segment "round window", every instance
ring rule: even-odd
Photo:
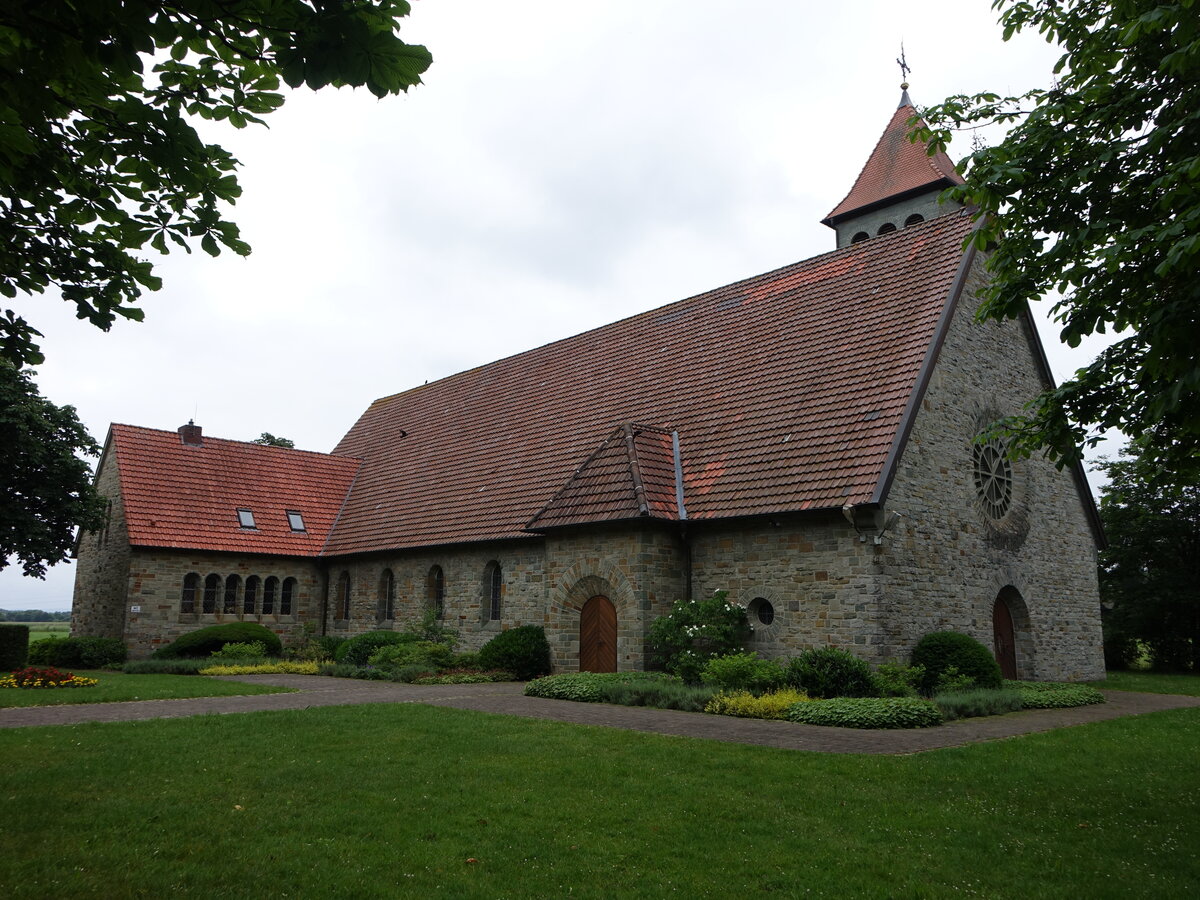
[[[1011,505],[1012,497],[1012,471],[1011,464],[1007,457],[1007,447],[1001,439],[994,438],[984,443],[975,445],[973,450],[974,462],[974,482],[978,498],[984,512],[993,519],[1002,519],[1007,513]]]
[[[773,623],[775,615],[773,606],[767,599],[759,597],[751,601],[751,611],[760,623],[765,626],[769,626]]]

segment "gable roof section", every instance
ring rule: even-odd
[[[110,429],[109,446],[118,466],[130,544],[136,546],[316,557],[321,551],[360,464],[357,459],[206,437],[199,446],[184,445],[178,433],[116,424]],[[286,513],[290,510],[302,513],[306,531],[292,532]],[[240,528],[237,509],[251,509],[257,528]]]
[[[837,222],[860,212],[886,205],[890,201],[938,187],[964,183],[947,154],[941,150],[929,157],[924,145],[909,140],[907,123],[916,113],[905,92],[904,99],[894,114],[847,196],[821,222],[832,227]]]
[[[705,519],[827,508],[870,501],[946,301],[971,221],[957,212],[703,294],[371,403],[334,452],[364,459],[326,552],[339,554],[524,536],[526,527],[620,423],[637,422],[680,433],[688,518]]]
[[[676,461],[671,433],[662,429],[629,424],[618,427],[575,472],[555,497],[528,524],[529,530],[539,530],[558,526],[648,517],[676,521],[681,518],[676,491]]]

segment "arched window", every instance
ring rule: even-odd
[[[279,580],[276,576],[271,576],[265,579],[263,588],[262,607],[262,615],[273,615],[275,611],[275,600],[278,592]]]
[[[485,618],[489,621],[499,621],[501,617],[501,602],[503,586],[502,568],[498,562],[494,561],[488,563],[485,569],[483,584],[484,592],[484,605],[486,614]]]
[[[279,615],[284,616],[288,616],[292,615],[293,609],[293,602],[298,584],[297,578],[289,577],[283,580],[279,608]]]
[[[445,595],[444,574],[440,566],[435,565],[430,569],[427,579],[427,607],[435,611],[436,618],[442,618],[444,614],[444,599]]]
[[[915,212],[907,217],[904,222],[905,227],[921,223],[925,220],[923,215]]]
[[[851,244],[856,244],[865,241],[869,239],[869,234],[864,231],[856,232],[851,239]]]
[[[202,612],[206,614],[214,614],[216,606],[216,599],[221,587],[221,577],[217,574],[211,574],[206,577],[204,587],[204,591],[202,603]]]
[[[895,224],[889,222],[881,225],[877,232],[877,235],[881,235],[897,231]]]
[[[351,582],[349,573],[345,570],[340,576],[338,582],[337,595],[336,618],[340,620],[350,620],[351,598]]]
[[[248,576],[245,583],[243,602],[243,613],[246,615],[255,615],[257,611],[258,596],[261,582],[260,576]]]
[[[194,614],[196,610],[196,601],[201,589],[201,577],[196,573],[190,573],[183,579],[180,610],[181,614]]]
[[[386,568],[381,575],[379,588],[378,607],[378,618],[382,621],[389,621],[395,619],[395,581],[393,571]]]
[[[223,608],[223,613],[227,615],[232,615],[237,613],[237,602],[240,585],[240,577],[234,573],[226,577],[225,586]]]

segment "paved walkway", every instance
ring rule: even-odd
[[[417,703],[525,717],[788,749],[842,753],[905,754],[1018,736],[1057,728],[1170,709],[1200,707],[1200,697],[1108,691],[1105,704],[1062,710],[1035,710],[982,719],[962,720],[934,728],[903,730],[857,730],[663,710],[524,697],[520,683],[423,686],[297,675],[261,675],[227,679],[294,687],[295,693],[0,709],[0,727],[14,727],[124,721],[374,703]]]

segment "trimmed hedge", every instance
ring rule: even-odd
[[[1025,709],[1070,708],[1106,702],[1102,693],[1089,685],[1045,682],[1026,682],[1004,681],[1004,687],[1016,690],[1020,695]]]
[[[517,680],[525,681],[547,675],[551,671],[550,648],[542,626],[526,625],[502,631],[481,648],[478,654],[478,666],[484,669],[506,670],[513,673]]]
[[[210,657],[201,658],[155,659],[151,658],[126,662],[121,671],[128,675],[151,674],[198,675],[200,669],[215,665]]]
[[[355,636],[337,645],[334,654],[334,659],[338,664],[363,666],[367,665],[370,657],[378,650],[391,644],[412,643],[418,641],[418,636],[410,633],[381,630],[368,632]]]
[[[869,665],[849,652],[835,647],[821,647],[805,651],[789,662],[786,671],[787,684],[805,691],[809,696],[823,698],[848,697],[858,698],[873,697],[877,694],[876,680]]]
[[[926,634],[913,649],[911,662],[915,666],[923,666],[925,671],[921,684],[921,691],[927,695],[934,692],[939,678],[948,668],[955,667],[959,673],[973,679],[975,688],[1000,688],[1002,681],[1001,670],[991,651],[976,639],[958,632],[943,631]]]
[[[0,672],[8,672],[23,668],[27,663],[29,643],[29,629],[28,625],[18,624],[0,623]]]
[[[682,680],[674,676],[657,673],[608,673],[574,672],[547,676],[528,682],[522,692],[527,696],[587,702],[603,702],[602,687],[607,684],[664,682],[674,684],[682,684]]]
[[[123,664],[127,657],[127,649],[119,639],[93,636],[75,637],[57,637],[53,636],[35,642],[29,646],[28,660],[29,664],[67,668],[99,669],[108,666],[117,666]]]
[[[155,651],[151,659],[173,659],[207,657],[228,643],[262,642],[270,656],[279,656],[283,650],[279,637],[267,627],[255,623],[235,622],[202,628],[183,635],[170,644]]]
[[[941,724],[944,719],[941,710],[931,701],[913,698],[836,698],[798,703],[789,708],[786,717],[789,721],[806,724],[867,729],[931,727]]]

